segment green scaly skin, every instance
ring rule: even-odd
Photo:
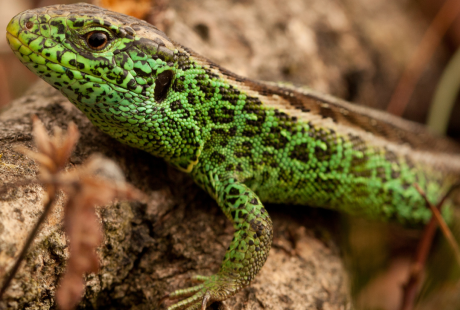
[[[251,81],[234,75],[168,38],[160,31],[143,21],[86,4],[74,4],[48,7],[24,12],[13,18],[7,27],[7,39],[16,56],[32,71],[60,91],[88,117],[95,126],[122,142],[163,158],[172,165],[191,174],[195,181],[213,197],[234,225],[235,233],[218,273],[209,277],[196,276],[201,285],[171,293],[169,297],[189,297],[167,309],[204,309],[209,302],[224,300],[249,284],[264,264],[272,242],[272,223],[261,201],[325,207],[382,220],[397,220],[402,223],[413,224],[426,222],[431,217],[424,200],[412,184],[418,183],[432,201],[439,199],[460,177],[460,158],[452,153],[458,152],[458,147],[445,140],[433,137],[420,127],[369,109],[362,108],[310,91],[302,91]],[[87,43],[88,32],[104,32],[109,38],[108,44],[100,50],[93,50]],[[451,209],[446,208],[446,218]]]

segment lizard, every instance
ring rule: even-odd
[[[234,236],[225,254],[220,270],[214,275],[193,277],[201,284],[169,293],[168,297],[182,299],[167,309],[204,309],[213,302],[225,300],[250,284],[266,261],[273,237],[272,222],[263,203],[298,204],[332,209],[370,218],[412,225],[427,223],[431,215],[424,199],[416,189],[415,182],[423,189],[430,200],[436,201],[460,180],[460,146],[446,138],[433,135],[424,126],[366,107],[354,104],[311,90],[301,89],[248,79],[234,74],[168,37],[154,26],[139,19],[87,4],[80,4],[57,5],[25,11],[15,16],[7,26],[7,40],[14,53],[25,66],[63,94],[101,130],[121,142],[160,157],[176,168],[189,174],[197,184],[213,197],[235,229]],[[451,199],[443,215],[449,219],[458,203]]]

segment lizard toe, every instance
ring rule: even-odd
[[[241,287],[235,280],[217,275],[215,275],[210,277],[198,276],[193,277],[194,280],[203,282],[202,284],[185,289],[177,290],[167,296],[172,299],[174,298],[189,297],[176,303],[167,308],[169,310],[196,310],[198,309],[205,310],[207,305],[215,301],[222,301],[235,294]]]

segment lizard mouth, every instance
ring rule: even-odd
[[[36,14],[27,11],[17,15],[11,19],[6,29],[6,37],[11,49],[16,56],[27,68],[54,87],[60,90],[65,87],[78,81],[83,82],[90,82],[118,86],[118,88],[123,88],[123,86],[113,85],[113,83],[102,78],[94,75],[87,70],[82,70],[77,61],[77,56],[75,52],[69,49],[61,42],[50,36],[51,29],[48,23],[39,23]]]
[[[36,15],[29,13],[27,11],[17,15],[11,19],[6,29],[6,38],[9,45],[16,57],[30,70],[57,88],[58,85],[53,85],[52,81],[48,81],[46,74],[53,72],[63,73],[74,68],[68,68],[47,56],[51,56],[51,54],[46,55],[48,49],[58,44],[58,43],[46,37],[40,33],[40,25],[37,20]]]
[[[19,36],[24,30],[20,23],[21,22],[21,18],[23,14],[21,13],[12,18],[8,25],[6,29],[7,33],[6,34],[6,38],[9,45],[12,50],[21,61],[21,62],[25,63],[30,62],[23,56],[29,55],[33,53],[33,51],[29,49],[26,43],[20,40]],[[27,26],[30,26],[31,21]]]

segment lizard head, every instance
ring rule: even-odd
[[[165,158],[183,170],[191,170],[198,159],[202,145],[200,126],[196,123],[192,107],[188,103],[187,96],[177,84],[185,79],[183,70],[179,70],[181,61],[189,56],[163,33],[150,24],[132,17],[110,11],[88,4],[74,4],[51,6],[23,12],[13,18],[7,28],[7,39],[12,50],[24,65],[37,75],[62,93],[86,115],[100,129],[124,143],[147,151],[155,155]]]

